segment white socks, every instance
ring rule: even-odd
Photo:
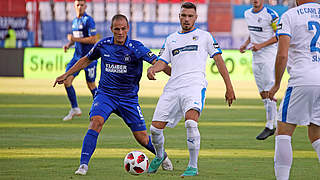
[[[263,99],[264,106],[266,110],[266,121],[267,119],[266,127],[270,129],[273,129],[274,128],[273,125],[276,118],[277,109],[276,102],[271,100],[268,97],[267,99]]]
[[[275,175],[277,180],[287,180],[289,179],[291,164],[292,166],[292,157],[293,159],[292,151],[291,140],[291,136],[285,135],[277,135],[275,139],[275,150],[274,163]]]
[[[155,149],[156,153],[156,157],[162,158],[164,154],[164,142],[163,129],[159,129],[151,125],[150,127],[151,137],[151,141]]]
[[[318,155],[319,163],[320,161],[320,139],[318,139],[312,143],[312,147],[314,148]]]
[[[196,121],[192,120],[186,120],[185,122],[185,126],[187,130],[187,143],[189,151],[189,162],[188,167],[198,168],[197,167],[198,157],[200,146],[200,134],[198,128],[198,124]]]

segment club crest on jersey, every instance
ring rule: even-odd
[[[199,39],[199,37],[198,36],[194,36],[191,38],[195,41]]]
[[[124,61],[127,63],[129,63],[131,60],[130,54],[129,56],[127,53],[124,57]]]
[[[83,24],[80,24],[79,27],[79,29],[83,29]]]
[[[260,23],[262,20],[262,18],[260,16],[257,21]]]

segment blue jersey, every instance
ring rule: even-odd
[[[84,15],[79,18],[75,18],[72,22],[72,32],[74,37],[78,38],[82,38],[96,35],[96,32],[95,23],[92,17],[91,17],[85,13],[84,14]],[[75,47],[74,58],[75,58],[79,59],[87,54],[93,46],[95,44],[87,44],[76,42],[75,43]]]
[[[139,82],[141,78],[142,74],[143,66],[143,60],[150,63],[158,57],[155,55],[139,41],[131,40],[127,37],[127,39],[124,45],[118,45],[114,44],[113,37],[108,37],[103,39],[96,43],[92,49],[88,54],[87,57],[91,60],[97,59],[101,57],[101,75],[98,89],[98,93],[108,94],[114,96],[114,95],[118,96],[131,97],[137,96],[139,88]]]

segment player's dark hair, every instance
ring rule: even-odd
[[[112,26],[114,21],[121,19],[125,19],[128,25],[129,25],[128,20],[126,16],[121,14],[117,14],[113,16],[111,22],[111,28]]]
[[[184,2],[181,6],[181,8],[192,9],[194,9],[196,12],[196,8],[195,4],[194,4],[190,2]]]
[[[76,1],[82,1],[86,2],[86,0],[73,0]]]

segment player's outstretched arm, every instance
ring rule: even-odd
[[[225,83],[226,87],[226,89],[225,98],[228,103],[229,106],[231,106],[232,102],[236,99],[232,84],[230,79],[229,74],[222,57],[221,54],[216,54],[213,58],[215,61],[217,67]]]
[[[64,82],[67,78],[69,76],[75,73],[76,72],[77,72],[86,67],[91,63],[91,59],[90,61],[87,56],[85,56],[83,57],[77,61],[77,63],[72,66],[69,70],[60,76],[56,78],[55,82],[53,86],[54,88],[56,85],[57,84],[63,84]]]
[[[72,35],[73,34],[68,34],[68,40],[72,42],[77,42],[85,44],[94,44],[96,43],[98,39],[97,35],[95,35],[87,37],[77,38]]]
[[[160,60],[158,60],[155,64],[148,68],[147,72],[147,76],[149,80],[156,80],[155,75],[157,73],[161,71],[163,71],[168,68],[168,65],[164,62]],[[167,72],[171,74],[171,69],[170,67],[170,72]]]
[[[280,35],[279,38],[278,48],[275,65],[275,83],[273,87],[270,90],[268,95],[270,99],[275,99],[274,96],[279,89],[280,87],[281,80],[285,70],[287,64],[288,58],[288,53],[290,41],[290,37],[286,35]]]
[[[171,76],[171,68],[168,64],[167,67],[164,68],[163,72],[169,76]],[[153,66],[157,61],[158,60],[154,60],[152,63]]]

